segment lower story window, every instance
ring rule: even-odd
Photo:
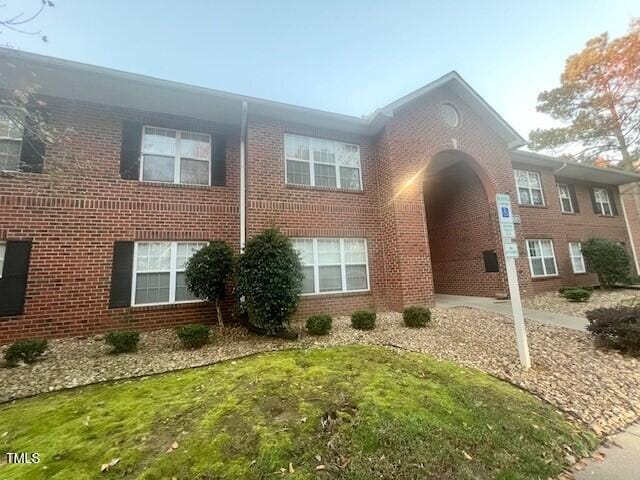
[[[344,238],[346,239],[322,238],[311,239],[307,238],[293,239],[294,246],[300,255],[304,275],[303,288],[303,294],[313,294],[352,291],[365,291],[369,289],[368,272],[367,247],[365,239]]]
[[[581,249],[581,242],[569,242],[569,248],[571,261],[572,265],[573,273],[585,273],[586,271],[585,264]]]
[[[540,240],[527,240],[527,248],[530,267],[532,277],[544,277],[557,275],[557,268],[552,241],[547,239]]]
[[[4,265],[4,259],[5,255],[6,245],[4,242],[0,242],[0,279],[2,276]]]
[[[185,270],[187,262],[193,254],[206,245],[206,242],[136,242],[134,253],[134,269],[132,287],[132,305],[139,305],[185,302],[198,300],[187,288],[185,280]]]

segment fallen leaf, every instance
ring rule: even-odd
[[[101,472],[103,472],[107,471],[118,463],[120,459],[118,458],[114,458],[116,459],[113,459],[109,462],[101,465]]]
[[[464,457],[468,460],[472,460],[473,459],[467,452],[463,450],[462,452]]]
[[[322,464],[315,467],[316,470],[325,470],[326,468],[326,466]]]
[[[315,455],[315,459],[319,462],[321,462],[321,455],[317,454],[319,455]]]
[[[171,446],[171,448],[175,450],[176,449],[177,449],[179,445],[178,442],[173,442]]]
[[[302,417],[300,421],[302,423],[306,423],[307,419],[307,417]]]
[[[295,470],[291,462],[289,464],[289,473],[293,474],[294,472],[295,474]]]

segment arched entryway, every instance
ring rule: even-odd
[[[442,294],[485,296],[493,296],[505,290],[503,261],[498,253],[500,248],[495,211],[495,189],[481,166],[471,156],[456,150],[447,150],[439,153],[432,158],[425,170],[423,191],[432,271],[435,293]]]

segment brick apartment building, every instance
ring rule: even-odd
[[[46,144],[15,120],[22,112],[3,107],[0,120],[0,344],[19,338],[84,335],[116,329],[147,329],[213,320],[212,307],[193,298],[184,285],[184,261],[205,242],[222,238],[239,251],[246,239],[273,225],[294,239],[303,261],[305,279],[299,317],[315,312],[347,313],[360,308],[399,310],[413,304],[433,305],[435,293],[492,296],[507,289],[495,212],[495,193],[510,193],[517,217],[518,275],[524,296],[566,285],[596,283],[585,271],[579,243],[592,236],[607,237],[623,243],[634,260],[639,231],[638,208],[632,195],[619,195],[638,176],[617,171],[597,169],[519,150],[526,143],[455,71],[365,117],[353,117],[192,86],[0,48],[0,99],[15,90],[31,92],[30,107],[44,115],[54,138]]]

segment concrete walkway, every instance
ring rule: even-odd
[[[627,480],[640,478],[640,424],[631,425],[626,431],[612,437],[613,445],[609,447],[602,447],[597,451],[604,454],[604,460],[600,462],[589,460],[583,470],[574,473],[576,480]]]
[[[443,308],[464,307],[474,308],[499,314],[508,316],[512,316],[511,304],[509,300],[497,300],[493,298],[454,295],[436,294],[435,298],[437,307]],[[525,318],[545,324],[584,331],[588,323],[586,318],[557,313],[528,309],[524,309]]]

